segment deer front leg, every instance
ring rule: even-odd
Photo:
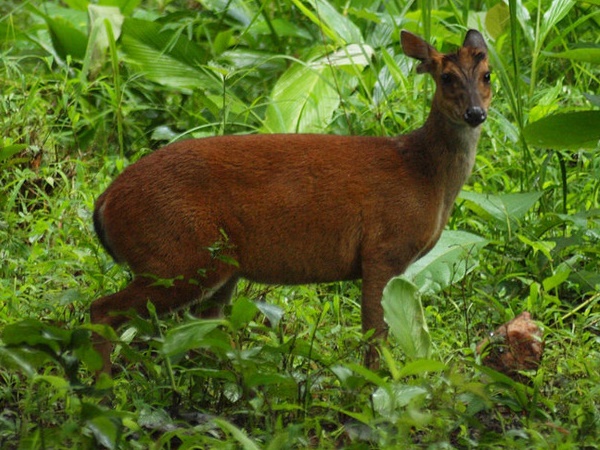
[[[365,353],[364,364],[370,369],[377,370],[379,367],[379,344],[387,339],[388,331],[388,327],[384,319],[384,313],[382,303],[381,303],[383,291],[389,280],[398,273],[391,266],[385,266],[380,263],[378,264],[364,265],[363,274],[362,297],[361,307],[362,329],[365,334],[373,329],[374,331]]]

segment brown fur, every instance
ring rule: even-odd
[[[215,137],[174,143],[144,158],[127,168],[98,199],[93,220],[101,241],[115,259],[128,264],[136,277],[124,290],[94,301],[91,308],[91,322],[119,326],[125,319],[117,313],[133,308],[143,315],[149,299],[160,313],[197,301],[215,307],[227,301],[239,277],[263,283],[293,284],[363,279],[362,320],[364,332],[372,329],[382,338],[386,332],[380,300],[385,284],[434,247],[449,217],[456,196],[472,170],[481,124],[491,98],[485,45],[479,33],[470,31],[462,48],[452,56],[442,55],[419,37],[403,31],[402,44],[406,54],[422,61],[418,71],[431,73],[437,85],[430,116],[422,128],[401,137],[347,137],[327,135],[260,135]],[[102,341],[97,346],[104,358],[105,370],[110,370],[110,344]],[[474,110],[476,123],[466,124],[465,113]],[[376,366],[376,350],[370,349],[367,362]],[[171,280],[169,288],[155,280]],[[443,82],[442,73],[452,75]]]

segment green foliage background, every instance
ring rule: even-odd
[[[110,0],[6,1],[0,4],[0,256],[0,448],[468,448],[472,447],[593,448],[600,439],[599,264],[600,14],[598,0],[478,1],[276,0]],[[360,283],[289,287],[241,285],[224,320],[201,322],[184,313],[166,318],[135,318],[118,335],[114,378],[92,378],[99,359],[90,348],[87,312],[90,302],[127,284],[128,272],[113,263],[93,235],[90,218],[94,200],[124,167],[153,150],[175,139],[237,133],[318,132],[351,135],[395,135],[419,127],[427,115],[433,84],[415,73],[398,45],[400,29],[414,31],[445,51],[458,45],[471,26],[486,34],[493,68],[494,100],[479,148],[475,171],[460,197],[441,244],[385,290],[386,317],[395,334],[383,351],[383,368],[376,373],[361,366]],[[487,333],[527,309],[545,328],[546,351],[539,371],[525,375],[529,382],[517,383],[480,366],[474,347]]]

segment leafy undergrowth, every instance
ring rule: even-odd
[[[164,2],[70,0],[63,2],[3,2],[0,6],[0,131],[0,448],[182,448],[595,448],[600,440],[600,226],[598,137],[598,7],[571,0],[532,2],[477,2],[476,10],[457,3],[438,7],[402,1]],[[123,288],[130,274],[110,260],[94,236],[90,220],[95,198],[124,167],[167,142],[185,137],[254,132],[318,132],[393,136],[421,125],[433,86],[415,72],[397,47],[400,28],[423,34],[427,28],[436,46],[446,49],[458,44],[467,26],[481,29],[489,40],[495,99],[482,137],[474,173],[458,199],[453,216],[437,248],[388,285],[383,300],[392,336],[381,347],[381,369],[365,369],[361,360],[367,339],[360,330],[360,282],[288,287],[241,284],[221,320],[199,320],[187,311],[158,319],[148,303],[148,319],[132,316],[126,327],[115,331],[91,327],[87,313],[92,300]],[[538,371],[524,373],[520,384],[483,366],[474,348],[491,330],[527,310],[544,329],[545,352]],[[90,343],[92,330],[117,339],[112,377],[93,375],[100,362]]]
[[[360,364],[362,341],[358,324],[355,285],[333,285],[318,289],[247,289],[237,296],[224,320],[198,320],[184,314],[176,321],[134,319],[124,332],[116,352],[113,378],[102,375],[94,381],[88,369],[99,366],[98,356],[91,350],[88,324],[65,329],[30,319],[6,326],[3,332],[2,435],[3,448],[91,448],[95,442],[109,448],[380,448],[504,446],[535,448],[568,445],[592,449],[598,439],[599,364],[597,326],[598,317],[588,305],[581,317],[561,318],[545,327],[546,352],[540,371],[526,374],[524,385],[479,365],[455,305],[437,305],[435,309],[425,308],[434,342],[447,342],[434,347],[431,358],[404,359],[396,346],[384,346],[381,370],[371,372]],[[553,313],[538,317],[551,322]]]

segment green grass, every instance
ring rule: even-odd
[[[410,2],[405,1],[169,2],[116,2],[123,10],[92,9],[98,20],[88,21],[88,1],[5,2],[0,5],[0,307],[0,448],[474,448],[594,448],[600,440],[600,258],[600,165],[598,155],[599,13],[593,3],[577,2]],[[113,378],[92,376],[99,359],[90,348],[88,307],[92,301],[127,284],[129,272],[113,263],[95,238],[90,221],[94,200],[124,167],[173,139],[232,133],[315,131],[342,134],[395,135],[420,126],[428,111],[433,85],[425,77],[417,75],[399,49],[398,36],[401,28],[428,35],[435,45],[446,50],[460,43],[467,25],[487,32],[493,66],[494,100],[480,144],[476,166],[447,228],[472,235],[447,234],[449,245],[468,242],[467,250],[448,254],[451,266],[432,256],[425,271],[408,274],[419,290],[417,298],[409,288],[401,293],[414,308],[407,321],[419,315],[421,303],[429,331],[416,330],[406,339],[393,337],[384,349],[381,371],[370,371],[360,364],[365,341],[360,329],[360,282],[290,287],[241,284],[222,321],[198,321],[185,312],[166,317],[135,318],[120,331]],[[480,366],[474,347],[495,327],[526,310],[544,327],[546,348],[540,369],[522,385]],[[579,45],[590,49],[583,59],[575,50]],[[387,322],[403,324],[391,311]],[[427,351],[408,351],[419,342]]]

